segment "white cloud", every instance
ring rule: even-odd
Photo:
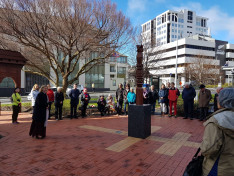
[[[144,12],[145,11],[147,6],[146,7],[147,1],[147,0],[144,1],[140,0],[129,0],[128,3],[128,7],[127,11],[130,13]]]
[[[208,25],[211,29],[211,35],[224,35],[222,36],[227,38],[218,38],[221,40],[226,40],[231,41],[229,40],[234,40],[234,30],[233,26],[234,22],[234,16],[231,16],[227,13],[221,9],[217,6],[211,6],[211,7],[207,9],[203,8],[201,4],[199,3],[194,3],[190,2],[185,5],[177,7],[175,6],[171,7],[171,9],[176,10],[189,9],[195,11],[198,16],[203,16],[209,18],[208,23]]]

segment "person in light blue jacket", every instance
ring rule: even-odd
[[[165,114],[167,109],[166,108],[166,104],[168,97],[168,90],[166,89],[165,84],[163,84],[161,85],[161,89],[160,89],[158,94],[159,96],[159,101],[161,109],[161,114],[163,118]]]
[[[38,84],[35,84],[32,89],[31,94],[31,103],[33,108],[33,112],[34,110],[35,103],[38,93],[39,95],[39,88]]]
[[[135,104],[136,100],[136,94],[134,93],[134,89],[132,88],[130,88],[130,92],[128,92],[127,97],[128,103],[131,104]]]

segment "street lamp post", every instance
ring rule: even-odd
[[[176,59],[175,72],[175,87],[177,87],[177,72],[178,58],[178,19],[179,21],[178,17],[178,13],[177,15],[175,14],[174,14],[177,19],[177,32],[176,36],[177,34],[176,40],[177,38],[176,45]]]

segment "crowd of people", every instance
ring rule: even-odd
[[[41,126],[42,123],[46,124],[48,119],[50,119],[51,115],[51,106],[54,102],[55,110],[55,120],[62,120],[63,108],[64,94],[61,87],[58,87],[55,93],[51,89],[50,85],[42,86],[39,91],[39,87],[36,83],[32,89],[31,94],[32,98],[33,119],[32,128],[29,133],[34,137],[34,131],[38,129],[33,126]],[[154,114],[157,100],[159,102],[162,117],[168,116],[169,117],[177,117],[177,100],[180,95],[180,91],[176,88],[174,83],[172,82],[166,85],[161,83],[161,88],[157,92],[153,84],[148,90],[145,86],[143,89],[143,104],[151,104],[151,113]],[[128,106],[136,103],[136,95],[133,88],[127,83],[124,89],[122,84],[119,84],[116,93],[116,102],[110,93],[106,99],[102,94],[98,99],[97,103],[98,107],[97,108],[101,115],[104,116],[105,114],[116,113],[119,115],[128,115]],[[77,109],[80,100],[80,105],[79,109],[81,112],[81,116],[82,118],[86,117],[86,110],[88,105],[91,98],[85,87],[82,93],[77,88],[77,84],[74,84],[73,87],[69,93],[70,101],[70,119],[78,118]],[[194,117],[194,99],[196,95],[196,91],[189,83],[185,83],[185,86],[182,92],[182,96],[184,107],[184,120],[189,118],[192,120]],[[201,121],[205,120],[208,115],[209,103],[212,98],[211,91],[205,88],[205,85],[201,84],[200,87],[200,91],[198,97],[198,102],[200,113],[199,118]],[[12,108],[13,106],[12,123],[14,124],[18,124],[17,118],[21,108],[21,97],[19,93],[20,89],[16,87],[12,96]],[[218,101],[219,94],[222,88],[218,88],[214,98],[214,111],[218,110]],[[40,121],[40,124],[35,122]],[[42,132],[42,137],[45,136]]]

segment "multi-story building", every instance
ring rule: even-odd
[[[175,11],[169,10],[157,16],[156,18],[152,19],[141,25],[142,29],[142,40],[143,44],[149,44],[154,46],[156,45],[157,46],[169,43],[174,41],[178,38],[179,39],[194,35],[196,34],[200,34],[209,35],[209,31],[207,25],[208,18],[199,16],[196,15],[196,12],[189,10],[184,9],[184,10],[179,11]]]
[[[197,67],[191,67],[202,73],[201,69],[197,69],[200,67],[204,67],[206,69],[206,73],[213,74],[210,79],[211,79],[215,82],[219,81],[219,77],[217,80],[217,77],[223,76],[220,71],[221,71],[221,67],[228,63],[231,66],[234,62],[234,45],[229,43],[225,41],[216,40],[212,38],[202,35],[195,35],[190,37],[189,37],[178,40],[178,56],[177,71],[178,75],[177,84],[178,86],[180,82],[183,84],[187,81],[193,81],[188,77],[190,76],[186,77],[187,72],[193,72],[188,70],[188,65],[190,64],[197,65]],[[152,62],[158,62],[154,68],[151,68],[151,74],[158,76],[160,76],[160,80],[164,83],[174,81],[175,77],[176,67],[176,49],[177,41],[160,46],[154,47],[149,57],[153,57],[159,53],[161,57],[159,57]],[[233,78],[227,70],[224,74],[225,78],[225,82],[230,82]],[[212,84],[212,80],[210,81]]]
[[[200,62],[202,68],[206,69],[209,74],[213,74],[212,78],[214,83],[221,79],[231,83],[233,76],[230,71],[222,72],[220,68],[227,63],[230,65],[234,64],[234,45],[224,41],[213,39],[210,35],[210,31],[207,24],[208,18],[199,16],[196,15],[196,12],[189,10],[174,11],[168,10],[155,18],[142,24],[142,42],[145,50],[144,57],[150,57],[150,62],[155,62],[149,72],[154,76],[160,77],[161,82],[170,82],[175,80],[176,66],[176,54],[178,58],[177,69],[178,76],[177,85],[180,83],[184,84],[185,81],[193,81],[191,71],[189,71],[189,67],[196,65]],[[202,77],[202,72],[199,76]]]

